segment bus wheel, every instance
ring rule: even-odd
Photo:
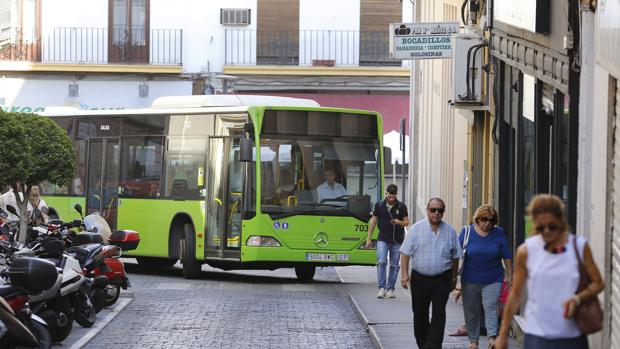
[[[314,266],[296,266],[295,269],[295,273],[298,279],[299,280],[303,282],[307,282],[311,281],[314,277],[316,269],[316,267]]]
[[[153,268],[167,268],[173,266],[177,262],[177,258],[168,258],[148,257],[136,257],[136,259],[140,265],[150,269]]]
[[[201,272],[201,263],[195,259],[195,255],[196,247],[194,233],[191,225],[186,223],[183,227],[184,231],[184,238],[179,241],[180,245],[180,256],[183,267],[183,277],[187,279],[195,279],[199,277]]]

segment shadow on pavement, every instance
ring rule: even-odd
[[[298,280],[295,276],[273,275],[268,275],[270,270],[246,270],[224,271],[205,266],[204,265],[198,280],[230,281],[245,282],[257,284],[296,284],[305,283]],[[182,272],[181,265],[177,263],[176,266],[159,268],[155,271],[150,267],[141,266],[136,262],[131,263],[131,260],[123,260],[127,272],[136,274],[147,275],[182,277]],[[341,284],[336,275],[334,280],[317,279],[316,278],[308,284]],[[320,267],[317,270],[317,277],[321,272]],[[261,274],[250,274],[257,272]],[[206,272],[205,268],[210,268]]]

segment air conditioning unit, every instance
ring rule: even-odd
[[[453,94],[451,104],[456,107],[468,107],[475,110],[477,106],[482,106],[486,104],[486,94],[482,89],[483,87],[482,82],[484,62],[483,63],[485,49],[486,45],[481,35],[468,33],[454,35],[454,40],[452,61],[453,69]]]
[[[251,20],[251,9],[222,8],[220,14],[220,23],[223,25],[249,25]]]

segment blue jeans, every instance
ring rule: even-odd
[[[400,252],[399,250],[401,245],[396,243],[390,244],[379,240],[377,243],[377,269],[378,287],[388,290],[394,290],[400,267],[399,265],[400,257]],[[389,274],[387,277],[387,285],[386,282],[386,267],[388,263],[388,253],[389,255]]]
[[[495,283],[484,285],[463,282],[461,286],[462,290],[463,308],[465,321],[469,339],[471,341],[478,342],[480,330],[481,313],[484,312],[484,318],[486,323],[487,333],[488,337],[493,337],[497,336],[498,328],[498,321],[497,306],[501,289],[502,283]]]

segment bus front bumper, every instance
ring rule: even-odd
[[[241,252],[241,262],[271,262],[275,263],[280,262],[283,266],[296,265],[306,263],[310,264],[327,266],[332,265],[376,265],[376,249],[367,250],[363,249],[358,249],[346,251],[337,251],[325,249],[319,249],[297,250],[280,247],[265,247],[243,246]]]

